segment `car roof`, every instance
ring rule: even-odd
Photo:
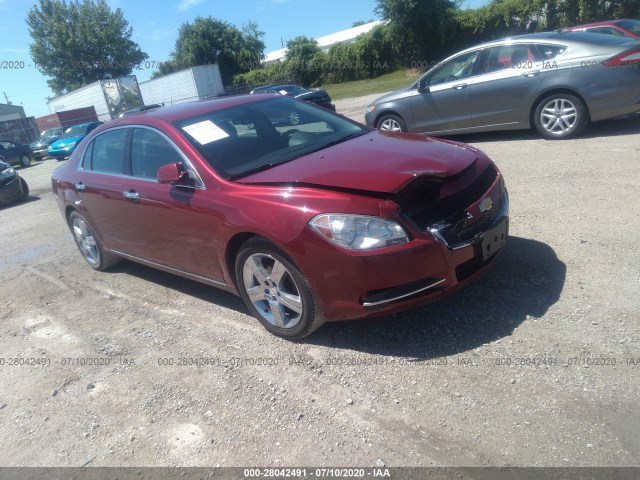
[[[622,22],[627,19],[619,19],[615,20],[609,20],[596,22],[568,27],[567,26],[567,30],[572,29],[578,28],[593,27],[601,26],[616,25],[621,22]]]
[[[624,37],[579,31],[558,31],[544,32],[512,36],[498,39],[474,46],[462,51],[456,53],[454,56],[468,51],[472,51],[481,48],[485,48],[506,43],[526,43],[538,41],[559,44],[564,44],[571,43],[576,44],[609,45],[622,45],[624,44],[635,45],[638,41]]]

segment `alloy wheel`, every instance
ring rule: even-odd
[[[243,266],[243,284],[249,299],[261,317],[273,326],[285,329],[292,329],[301,321],[303,313],[303,307],[301,291],[290,273],[284,264],[274,257],[265,253],[254,253],[247,257]]]
[[[72,230],[78,245],[82,254],[89,263],[94,266],[100,264],[100,253],[93,234],[84,220],[79,217],[73,218]]]
[[[574,128],[578,120],[578,114],[576,106],[570,101],[564,98],[555,98],[544,105],[540,113],[540,122],[543,128],[551,134],[560,136],[566,134]]]
[[[390,118],[385,120],[380,124],[379,129],[381,130],[397,132],[402,132],[402,128],[398,122],[394,119]]]

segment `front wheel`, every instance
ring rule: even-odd
[[[396,132],[407,132],[408,130],[405,123],[401,117],[394,115],[385,115],[379,119],[377,126],[380,130]]]
[[[549,96],[543,99],[538,105],[534,113],[534,124],[539,133],[544,137],[550,139],[565,139],[578,133],[588,122],[588,113],[586,107],[582,101],[574,95],[562,93]]]
[[[235,272],[239,292],[249,310],[269,332],[287,339],[298,339],[309,335],[324,323],[324,318],[306,278],[289,257],[266,239],[256,237],[247,241],[242,247],[236,259]]]
[[[23,201],[27,199],[29,195],[29,188],[27,182],[22,178],[20,178],[21,185],[22,191],[22,196],[20,197],[20,201]]]
[[[92,268],[99,271],[105,270],[119,262],[120,258],[112,254],[106,253],[103,249],[93,231],[84,217],[74,210],[69,217],[69,225],[74,237],[74,239],[83,257]]]
[[[26,154],[22,154],[20,157],[20,165],[24,168],[29,167],[31,164],[31,158],[30,156]]]

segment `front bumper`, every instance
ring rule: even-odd
[[[23,197],[23,193],[22,184],[20,178],[18,174],[14,174],[16,175],[10,179],[0,180],[0,204],[8,204],[16,201]]]
[[[413,238],[409,242],[375,251],[360,252],[348,251],[329,243],[310,230],[304,233],[299,241],[287,246],[287,252],[305,274],[320,305],[327,321],[358,319],[384,315],[421,305],[453,293],[474,279],[491,265],[505,244],[508,235],[509,211],[508,196],[499,177],[483,198],[489,194],[502,197],[499,211],[463,242],[452,243],[452,232],[438,231],[431,228],[411,232]]]
[[[58,149],[54,150],[50,149],[48,150],[48,154],[49,156],[57,158],[68,157],[72,154],[75,149],[75,147],[68,149]]]
[[[32,149],[33,155],[33,157],[37,159],[41,159],[46,157],[49,155],[47,146],[42,148],[36,148]]]
[[[374,112],[369,112],[365,113],[365,124],[370,127],[374,128],[375,127],[374,123],[375,119],[375,115]]]

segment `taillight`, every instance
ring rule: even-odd
[[[607,67],[628,66],[632,66],[640,69],[640,48],[634,48],[636,49],[626,51],[607,60],[602,63]]]

